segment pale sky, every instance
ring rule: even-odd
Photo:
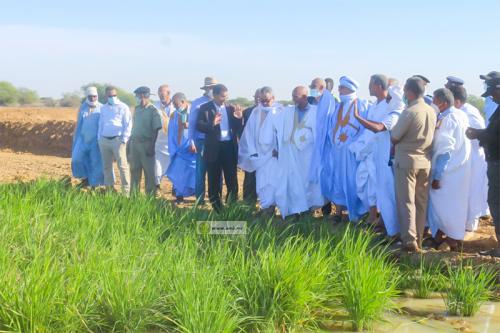
[[[63,92],[78,91],[83,84],[93,81],[111,83],[131,91],[142,84],[155,90],[161,83],[169,83],[173,91],[182,91],[192,100],[201,94],[200,87],[205,76],[213,76],[228,87],[231,97],[251,97],[256,88],[267,85],[273,88],[278,99],[289,99],[294,85],[309,84],[313,77],[332,77],[337,85],[339,76],[350,75],[361,84],[360,96],[368,98],[368,81],[371,74],[382,73],[402,81],[414,74],[423,74],[431,80],[428,93],[442,86],[447,75],[454,75],[464,79],[469,93],[481,95],[483,85],[478,75],[500,69],[500,0],[427,0],[411,1],[393,0],[309,1],[233,0],[189,1],[131,0],[85,1],[26,0],[22,1],[0,0],[0,80],[37,90],[41,96],[60,97]]]

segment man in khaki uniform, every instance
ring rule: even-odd
[[[162,126],[161,118],[159,112],[149,99],[151,90],[147,87],[139,87],[134,91],[137,101],[137,105],[133,117],[133,125],[132,129],[128,156],[131,174],[131,190],[134,192],[139,192],[140,184],[143,170],[145,177],[145,189],[147,194],[152,195],[156,195],[155,177],[155,145],[158,133]]]
[[[436,115],[434,109],[424,101],[423,96],[425,89],[425,83],[421,78],[413,77],[407,80],[404,89],[405,96],[408,102],[407,108],[403,111],[391,133],[391,139],[395,147],[395,173],[397,206],[402,244],[409,251],[420,251],[426,221],[429,189],[429,176],[431,164],[431,152],[434,133],[436,125]]]

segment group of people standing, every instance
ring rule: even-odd
[[[252,202],[258,201],[262,213],[272,215],[278,209],[283,219],[291,216],[298,218],[317,209],[337,222],[346,219],[356,222],[363,217],[378,230],[400,239],[404,248],[411,251],[420,251],[427,228],[432,233],[434,245],[457,248],[466,231],[475,231],[481,216],[491,214],[496,225],[497,238],[500,237],[499,216],[500,122],[500,73],[493,72],[481,77],[486,83],[486,122],[477,109],[468,103],[463,80],[449,76],[445,87],[435,91],[432,97],[424,94],[429,80],[420,75],[409,77],[401,89],[397,81],[380,74],[370,76],[369,94],[377,99],[373,104],[358,97],[359,82],[345,75],[339,79],[339,99],[332,94],[334,80],[315,78],[308,87],[298,86],[292,90],[293,105],[287,106],[277,103],[270,87],[258,88],[254,95],[255,105],[244,110],[240,106],[227,103],[229,89],[208,76],[201,88],[205,93],[189,105],[183,93],[175,94],[171,102],[169,88],[165,85],[157,89],[160,100],[155,106],[150,100],[149,87],[136,88],[137,105],[133,117],[127,106],[116,99],[116,89],[107,87],[108,103],[99,105],[95,88],[87,88],[87,97],[80,110],[73,145],[73,175],[86,180],[90,186],[104,185],[111,187],[114,183],[112,161],[117,160],[123,192],[128,195],[128,162],[132,176],[131,187],[136,190],[144,171],[147,193],[154,194],[163,176],[170,178],[178,202],[186,196],[195,195],[198,203],[203,203],[205,196],[205,181],[208,177],[208,197],[214,209],[223,209],[222,187],[225,182],[228,200],[236,200],[238,196],[237,167],[245,172],[243,199]],[[500,247],[492,253],[500,256]]]

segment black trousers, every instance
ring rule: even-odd
[[[220,185],[221,175],[223,173],[227,191],[227,196],[226,200],[237,200],[238,194],[237,167],[237,152],[236,152],[232,141],[224,141],[219,143],[221,146],[217,158],[211,162],[207,162],[208,186],[208,191],[209,199],[214,209],[220,210],[222,206],[221,198],[222,194],[222,189]]]
[[[246,170],[244,175],[243,190],[243,199],[249,203],[254,204],[255,204],[257,200],[256,185],[256,173],[254,172],[246,172]]]
[[[488,164],[487,174],[488,178],[488,203],[495,227],[495,230],[497,238],[500,237],[500,160],[498,161],[489,161]]]

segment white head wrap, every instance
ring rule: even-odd
[[[342,86],[347,88],[355,92],[357,91],[359,87],[359,83],[355,80],[347,76],[342,76],[339,81],[339,86]]]
[[[405,104],[403,100],[404,93],[401,87],[395,85],[389,87],[388,90],[389,95],[391,96],[391,100],[389,102],[389,108],[390,112],[398,112],[398,113],[402,112],[405,108]]]
[[[91,86],[86,89],[86,96],[96,96],[98,95],[97,88],[92,86]]]

